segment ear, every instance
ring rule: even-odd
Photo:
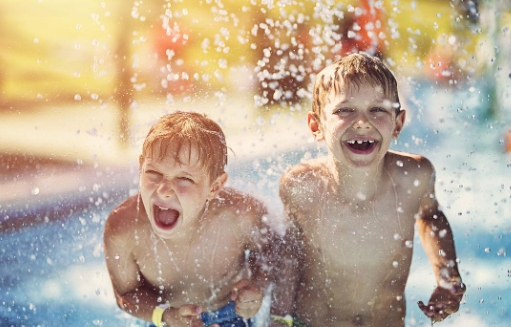
[[[214,199],[223,188],[228,178],[228,174],[224,172],[213,181],[210,191],[208,195],[208,200],[210,200]]]
[[[309,111],[307,115],[307,120],[309,128],[311,132],[314,137],[318,142],[324,140],[324,137],[320,127],[319,119],[315,113],[311,111]]]
[[[396,139],[397,139],[404,125],[406,116],[406,112],[405,110],[401,110],[397,116],[396,119],[396,123],[395,128],[393,134],[393,138]]]

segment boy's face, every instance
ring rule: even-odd
[[[389,99],[383,92],[382,87],[373,87],[370,83],[366,82],[361,84],[359,89],[343,87],[341,94],[336,94],[332,90],[328,96],[328,102],[318,118],[311,112],[308,117],[309,126],[317,141],[325,140],[330,151],[339,163],[349,165],[356,168],[370,168],[379,163],[389,148],[392,139],[397,137],[404,124],[405,114],[403,110],[396,116],[396,111],[393,105],[393,99]]]
[[[181,232],[185,233],[192,228],[197,228],[204,211],[207,200],[212,200],[219,192],[228,177],[225,173],[220,176],[214,181],[210,183],[210,176],[201,165],[196,148],[185,146],[181,147],[180,152],[176,154],[177,146],[170,144],[167,149],[167,155],[160,160],[159,144],[154,144],[152,156],[140,157],[140,194],[148,217],[155,233],[162,238],[170,238]],[[175,161],[175,155],[179,159]]]

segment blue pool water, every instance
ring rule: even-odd
[[[484,327],[489,326],[509,327],[511,323],[511,264],[508,253],[511,249],[511,157],[502,152],[499,136],[504,126],[486,120],[476,113],[477,106],[469,106],[460,114],[450,96],[449,103],[436,103],[432,106],[426,100],[411,113],[412,117],[394,148],[426,155],[434,164],[437,170],[437,195],[451,223],[456,239],[457,252],[461,261],[460,270],[468,289],[459,312],[443,322],[440,326]],[[136,321],[117,308],[104,262],[102,243],[102,236],[105,220],[110,210],[133,190],[126,188],[103,197],[101,201],[95,200],[56,220],[42,218],[42,222],[25,228],[0,232],[0,326],[132,326]],[[272,210],[279,213],[280,207],[277,194],[278,180],[285,167],[319,151],[315,145],[306,145],[293,151],[280,154],[265,154],[252,160],[237,163],[230,168],[230,185],[254,194],[267,202]],[[416,301],[427,301],[435,285],[431,269],[418,240],[415,240],[414,257],[407,292],[408,309],[405,326],[429,326],[429,322],[417,308]],[[466,103],[471,100],[465,96],[460,98]],[[420,110],[429,111],[419,115]],[[441,111],[431,111],[433,107]]]

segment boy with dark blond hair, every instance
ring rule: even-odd
[[[286,308],[281,307],[282,315],[286,309],[296,319],[312,327],[381,326],[403,327],[406,312],[405,287],[410,270],[415,228],[418,233],[432,266],[438,284],[427,304],[419,302],[420,309],[434,322],[440,321],[458,310],[465,289],[458,270],[452,231],[435,195],[435,173],[432,163],[423,156],[389,150],[391,140],[397,138],[405,122],[405,111],[401,110],[396,81],[393,74],[379,59],[361,53],[347,56],[325,68],[315,79],[312,109],[307,116],[309,129],[316,140],[325,142],[328,149],[328,156],[302,162],[288,169],[281,178],[280,195],[290,221],[288,236],[288,252],[294,266],[287,266],[288,272],[297,271],[295,276],[289,274],[288,283],[279,287]],[[295,296],[294,307],[287,299]]]
[[[258,200],[231,188],[226,188],[227,174],[224,170],[227,163],[227,148],[224,135],[220,127],[204,115],[188,112],[175,112],[161,118],[150,130],[145,140],[140,158],[140,171],[139,194],[129,198],[112,211],[107,220],[104,235],[105,257],[117,302],[121,309],[139,318],[153,322],[155,326],[191,327],[214,326],[254,326],[254,316],[260,309],[264,294],[268,285],[268,271],[272,264],[267,260],[271,235],[265,206]]]

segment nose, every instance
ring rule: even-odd
[[[368,119],[364,114],[360,114],[355,120],[353,127],[356,129],[370,129],[372,126]]]
[[[165,179],[162,179],[158,186],[157,191],[157,192],[160,196],[165,198],[170,197],[174,194],[174,191],[172,187],[171,182]]]

